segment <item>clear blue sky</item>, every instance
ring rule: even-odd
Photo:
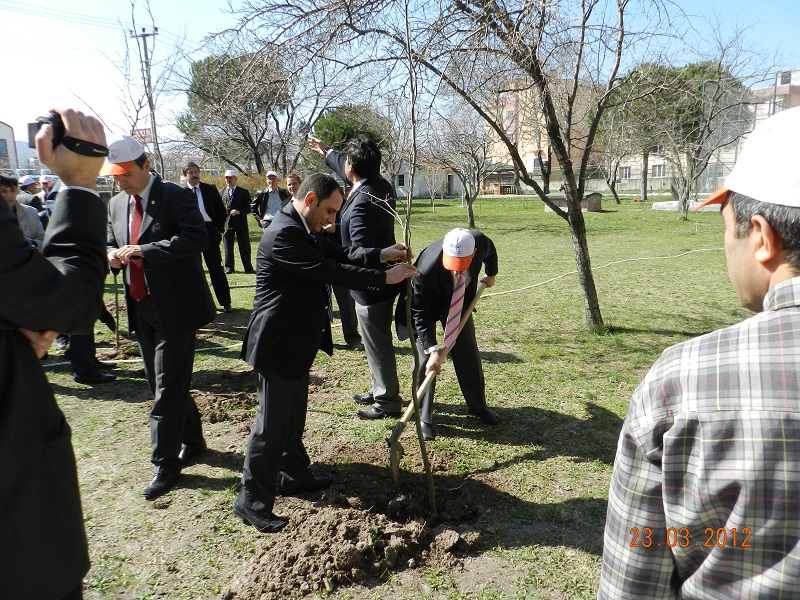
[[[27,137],[26,124],[51,106],[90,106],[104,118],[114,135],[125,132],[128,126],[121,112],[119,97],[122,78],[111,63],[124,53],[131,12],[130,0],[78,0],[68,3],[61,0],[0,1],[0,21],[4,25],[0,41],[0,51],[8,76],[15,80],[6,82],[4,98],[0,104],[0,120],[14,127],[17,141]],[[749,34],[749,39],[769,50],[780,50],[786,58],[778,67],[784,69],[800,68],[800,0],[723,0],[677,0],[687,13],[710,18],[716,14],[729,28],[759,22]],[[206,34],[234,25],[234,17],[228,13],[227,0],[150,0],[159,33],[156,60],[166,57],[166,47],[178,37],[186,34],[189,48],[197,51],[193,58],[203,57],[199,43]],[[163,115],[173,114],[182,108],[179,100],[160,109]],[[140,1],[136,18],[138,25],[150,25]],[[701,19],[697,19],[697,28],[704,28]]]

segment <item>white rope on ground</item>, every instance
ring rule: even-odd
[[[592,268],[593,272],[614,265],[629,262],[660,260],[672,259],[681,257],[690,254],[698,252],[706,252],[723,250],[723,248],[708,248],[704,249],[692,250],[671,256],[651,257],[624,259],[613,261],[601,266]],[[484,293],[483,298],[514,293],[530,289],[544,285],[571,275],[577,274],[577,269],[555,277],[542,282],[515,289],[492,293]]]
[[[719,251],[724,248],[706,248],[693,250],[670,256],[648,257],[625,259],[610,262],[601,266],[593,268],[593,271],[603,269],[614,265],[631,262],[674,259],[693,253]],[[577,274],[577,270],[574,270],[541,282],[515,289],[492,293],[484,293],[483,298],[519,292],[545,285],[571,275]],[[230,350],[241,346],[241,342],[228,346],[221,346],[196,349],[196,352],[206,352],[220,350]],[[141,358],[114,360],[108,362],[121,363],[126,363],[141,362]],[[43,366],[52,367],[71,365],[69,361],[52,363]],[[331,324],[332,328],[341,327],[341,323]],[[251,287],[249,286],[237,286],[240,287]]]

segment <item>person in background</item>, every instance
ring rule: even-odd
[[[39,218],[39,214],[36,209],[32,205],[20,204],[18,200],[19,195],[17,192],[17,179],[14,177],[0,174],[0,192],[7,206],[15,217],[19,228],[32,247],[41,250],[44,239],[44,228]]]
[[[183,170],[186,186],[191,189],[196,199],[197,204],[205,223],[208,235],[208,244],[202,253],[216,297],[222,308],[223,312],[228,313],[233,311],[229,284],[223,267],[220,246],[228,214],[218,191],[214,186],[200,181],[200,168],[195,162],[188,162]]]
[[[226,182],[226,187],[219,191],[226,205],[227,217],[223,238],[224,242],[224,259],[225,273],[230,274],[235,273],[234,240],[238,243],[240,257],[245,273],[250,274],[256,273],[252,266],[251,249],[247,216],[250,212],[251,198],[250,192],[245,188],[238,186],[238,177],[235,170],[227,170],[224,175]]]
[[[796,174],[800,151],[800,108],[791,108],[762,121],[749,136],[724,184],[699,206],[721,204],[727,271],[740,304],[757,313],[749,319],[667,348],[634,391],[622,427],[610,485],[598,599],[606,600],[653,598],[800,598],[800,316],[800,179]]]
[[[0,203],[0,482],[0,514],[4,524],[0,528],[0,596],[7,599],[78,600],[82,599],[82,581],[90,566],[71,432],[38,359],[46,353],[58,330],[70,333],[89,331],[101,309],[105,271],[105,232],[106,208],[96,190],[96,179],[103,157],[78,155],[63,144],[53,147],[53,128],[45,124],[36,136],[37,156],[64,181],[42,253],[33,250],[22,234],[7,201]],[[70,109],[51,109],[62,118],[67,136],[102,148],[107,144],[101,122],[95,118]]]
[[[278,176],[277,172],[271,170],[266,173],[267,188],[258,191],[251,204],[251,211],[260,227],[265,228],[269,225],[273,217],[285,206],[290,202],[291,194],[285,189],[278,187]]]
[[[18,181],[19,191],[17,197],[17,202],[23,205],[30,206],[36,209],[37,214],[44,209],[44,205],[38,195],[39,192],[37,179],[29,175],[25,175]]]

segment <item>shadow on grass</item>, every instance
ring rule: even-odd
[[[492,426],[484,423],[470,414],[465,404],[459,406],[447,405],[439,407],[434,417],[439,437],[484,439],[491,443],[518,446],[533,446],[537,449],[502,463],[496,463],[485,471],[493,471],[509,465],[532,460],[538,461],[561,456],[574,457],[575,462],[598,461],[609,465],[613,464],[618,439],[623,420],[613,412],[595,404],[587,403],[586,410],[591,416],[587,419],[580,419],[554,411],[532,407],[501,408],[489,406],[501,418],[498,426]]]

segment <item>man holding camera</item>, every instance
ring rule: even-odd
[[[90,565],[70,430],[39,361],[49,348],[57,332],[82,333],[90,331],[101,308],[105,268],[105,232],[106,208],[96,190],[96,178],[106,151],[104,130],[99,120],[70,109],[60,109],[51,120],[60,123],[64,136],[55,137],[55,128],[48,123],[35,136],[39,159],[61,178],[63,184],[50,222],[47,240],[42,252],[34,251],[23,235],[7,203],[0,201],[0,482],[0,595],[5,598],[24,598],[78,600],[82,597],[82,580]]]

